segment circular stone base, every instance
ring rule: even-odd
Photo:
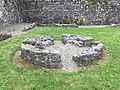
[[[30,39],[26,39],[23,43],[21,47],[21,54],[22,58],[28,61],[33,64],[44,67],[51,68],[62,68],[62,70],[73,70],[77,69],[77,66],[81,66],[86,65],[96,60],[97,60],[101,59],[103,52],[103,44],[100,42],[95,42],[93,41],[94,39],[90,37],[80,36],[73,35],[67,34],[63,34],[62,36],[62,40],[60,41],[54,41],[53,35],[46,36],[39,36],[39,35],[34,37]]]

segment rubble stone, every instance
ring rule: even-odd
[[[28,26],[24,27],[25,28],[21,31],[25,32],[30,30],[36,27],[37,25],[37,23],[33,23]]]
[[[62,41],[63,42],[59,43],[60,41],[55,43],[52,35],[48,35],[42,36],[39,35],[34,37],[33,38],[24,40],[22,45],[21,48],[21,54],[22,58],[36,65],[49,68],[62,68],[64,66],[68,67],[70,66],[66,66],[66,60],[71,59],[69,60],[73,60],[69,62],[75,61],[74,62],[79,66],[86,65],[96,60],[98,60],[102,58],[103,52],[103,45],[102,43],[97,41],[98,42],[93,42],[93,38],[89,37],[82,36],[78,36],[69,34],[63,34],[62,37]],[[65,55],[62,54],[62,52],[64,52]],[[59,46],[62,45],[62,47]],[[66,51],[63,50],[68,50]],[[65,65],[64,63],[65,61]],[[74,65],[73,66],[74,68]]]
[[[33,64],[49,68],[60,68],[62,67],[61,62],[61,56],[58,54],[60,53],[50,52],[47,50],[45,50],[45,47],[48,46],[54,45],[53,35],[52,37],[52,35],[46,36],[41,36],[39,35],[31,39],[26,39],[23,43],[21,47],[21,55],[23,59],[25,59],[31,63],[33,63]]]
[[[7,34],[5,34],[1,33],[0,36],[0,41],[6,40],[7,39],[11,37],[13,36],[10,34],[5,33]]]
[[[27,39],[22,43],[27,44],[38,46],[42,46],[40,45],[46,46],[50,46],[54,44],[54,40],[52,35],[46,36],[39,36],[39,35],[31,39]]]
[[[42,24],[50,24],[47,26],[61,26],[66,27],[65,23],[66,24],[70,24],[69,26],[72,27],[77,25],[71,25],[71,24],[75,24],[79,25],[83,24],[90,25],[101,25],[112,24],[120,23],[120,0],[81,0],[1,0],[0,3],[0,27],[17,23],[23,22],[30,23],[37,22],[41,24],[41,26],[45,26]],[[27,26],[25,29],[28,30]],[[54,24],[58,24],[58,25],[54,25]],[[64,25],[59,25],[61,24],[63,24]]]
[[[91,48],[86,52],[81,53],[81,54],[75,55],[71,58],[78,64],[76,65],[83,66],[81,65],[86,65],[96,60],[98,60],[102,58],[103,54],[103,45],[104,44],[100,43],[95,46],[91,46]]]
[[[94,39],[90,37],[80,36],[71,35],[67,34],[63,34],[62,37],[62,42],[65,44],[69,44],[67,43],[72,44],[73,44],[81,47],[86,46],[84,47],[91,46],[91,44]]]

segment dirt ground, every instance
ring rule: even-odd
[[[0,33],[11,33],[13,37],[14,36],[19,35],[23,33],[22,31],[24,28],[25,27],[31,24],[29,23],[19,23],[21,24],[17,24],[5,27],[1,29],[0,28]]]
[[[32,23],[19,23],[21,24],[17,24],[5,27],[1,29],[0,28],[0,33],[11,33],[13,37],[14,36],[19,35],[26,32],[22,32],[22,31],[24,28],[25,27],[30,25]],[[80,26],[77,28],[104,28],[110,26],[108,25],[93,25],[89,26]]]

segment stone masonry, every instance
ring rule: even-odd
[[[0,28],[1,28],[5,26],[12,25],[10,24],[15,24],[21,22],[22,22],[21,16],[20,15],[19,6],[18,2],[19,4],[19,0],[0,0]]]
[[[96,43],[96,46],[94,42],[94,46],[93,44],[90,49],[85,51],[86,52],[83,52],[80,54],[72,56],[72,58],[77,64],[78,65],[80,66],[87,65],[92,62],[96,60],[98,60],[102,58],[103,52],[103,44],[99,42],[100,43]]]
[[[90,46],[92,42],[94,39],[90,37],[79,36],[68,34],[63,34],[62,37],[62,43],[67,44],[69,43],[70,44],[76,45],[80,47],[83,47]]]
[[[60,53],[50,52],[47,50],[45,50],[45,47],[48,46],[54,45],[54,41],[52,36],[51,35],[49,36],[37,36],[31,39],[27,39],[24,41],[22,46],[21,47],[21,54],[22,58],[23,58],[30,62],[30,63],[34,63],[33,64],[49,68],[61,68],[62,64],[61,66],[61,56],[58,54]]]
[[[62,37],[62,41],[54,41],[53,37],[52,35],[48,35],[42,36],[39,35],[30,39],[28,39],[24,40],[22,45],[21,48],[21,54],[22,58],[28,61],[33,64],[44,67],[51,68],[61,68],[66,66],[70,68],[71,65],[74,67],[72,64],[66,65],[68,64],[67,61],[70,62],[75,62],[77,66],[88,65],[90,63],[94,62],[93,61],[101,59],[103,54],[103,44],[100,42],[94,42],[92,37],[79,36],[68,34],[63,34]]]
[[[5,33],[7,34],[5,34],[1,33],[0,36],[0,41],[2,41],[12,37],[12,35],[10,34]]]
[[[119,23],[120,21],[120,0],[1,0],[0,3],[0,27],[4,26],[21,22],[27,22],[31,23],[36,22],[43,24],[80,24],[78,25],[85,24],[89,25],[94,24],[96,25],[100,24],[104,24]]]

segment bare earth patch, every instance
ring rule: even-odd
[[[25,32],[21,31],[25,29],[23,28],[30,26],[32,24],[30,23],[19,23],[21,24],[10,25],[12,26],[7,26],[3,28],[0,28],[0,33],[8,33],[13,35],[11,36],[15,36],[23,34],[28,32],[30,31]]]

